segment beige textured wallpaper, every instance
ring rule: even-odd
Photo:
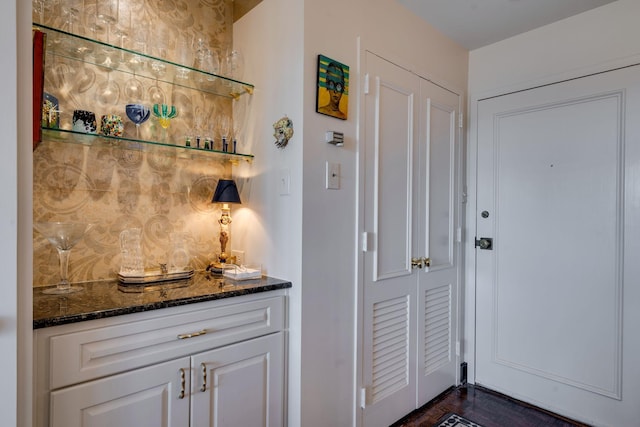
[[[88,222],[95,224],[70,254],[70,281],[77,282],[114,278],[120,266],[119,233],[126,228],[139,227],[143,230],[143,250],[146,267],[154,268],[167,259],[171,232],[184,232],[194,268],[203,269],[220,249],[218,239],[220,208],[210,202],[218,179],[231,177],[231,164],[215,156],[194,156],[184,150],[146,145],[133,149],[123,149],[121,144],[82,145],[44,140],[34,152],[34,221]],[[203,39],[208,47],[222,57],[231,45],[232,0],[120,0],[117,24],[105,24],[100,20],[97,32],[91,30],[97,15],[95,0],[42,0],[42,10],[34,9],[34,21],[133,49],[180,62],[180,40]],[[112,71],[56,56],[46,58],[45,92],[58,98],[60,106],[60,128],[70,129],[73,110],[93,110],[98,120],[104,114],[117,114],[123,117],[125,136],[135,137],[137,128],[126,117],[124,106],[132,101],[131,97],[150,108],[160,97],[177,108],[178,116],[173,119],[166,134],[153,117],[139,127],[140,136],[151,140],[164,138],[178,145],[184,145],[184,137],[196,127],[213,132],[220,117],[231,114],[231,100],[131,74]],[[34,286],[52,285],[58,282],[58,256],[52,245],[38,233],[34,231]],[[110,97],[114,104],[104,102],[103,90],[106,82],[114,82],[117,88]],[[68,4],[81,5],[79,16],[69,15]]]

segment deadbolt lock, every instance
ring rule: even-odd
[[[487,250],[492,250],[493,248],[493,238],[481,237],[480,239],[476,239],[475,242],[475,247],[479,247],[480,249]]]

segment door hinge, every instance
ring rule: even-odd
[[[362,387],[360,391],[360,406],[363,410],[366,406],[367,387]]]
[[[370,232],[363,232],[362,235],[362,251],[365,252],[370,251],[375,249],[374,246],[374,233]]]
[[[459,125],[458,125],[461,129],[463,128],[464,118],[462,111],[460,114],[459,112]]]
[[[364,93],[365,95],[369,93],[369,74],[365,74],[364,79],[364,89],[363,87]]]

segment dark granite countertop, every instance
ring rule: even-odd
[[[63,295],[49,295],[42,292],[46,287],[35,287],[33,294],[33,328],[37,329],[59,325],[177,306],[281,289],[292,288],[292,282],[264,276],[260,279],[256,279],[236,281],[206,272],[197,272],[190,280],[155,286],[148,286],[143,290],[130,287],[124,288],[116,281],[104,281],[73,284],[84,289],[79,292]]]

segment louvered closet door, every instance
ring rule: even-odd
[[[389,425],[416,408],[416,315],[417,275],[412,271],[411,260],[413,233],[413,207],[414,189],[412,176],[414,148],[418,133],[419,79],[410,73],[369,53],[365,59],[369,80],[369,93],[365,96],[366,132],[365,228],[370,234],[370,248],[364,256],[364,284],[363,379],[366,392],[366,403],[363,416],[364,426],[371,427]]]
[[[370,90],[365,97],[365,229],[368,234],[368,247],[364,257],[363,358],[363,386],[366,392],[363,421],[365,427],[388,426],[455,383],[456,363],[455,352],[456,326],[457,270],[456,244],[454,240],[456,179],[456,123],[458,99],[456,95],[372,54],[368,54],[366,64]],[[428,258],[432,258],[432,268],[412,268],[412,258]]]
[[[417,198],[418,210],[415,223],[414,257],[428,258],[431,266],[418,269],[418,361],[418,398],[417,407],[421,406],[455,383],[459,362],[456,354],[459,247],[456,241],[459,210],[455,202],[459,185],[456,161],[460,156],[457,129],[459,95],[422,79],[421,84],[419,153],[416,157],[418,173],[414,174],[419,194]]]

